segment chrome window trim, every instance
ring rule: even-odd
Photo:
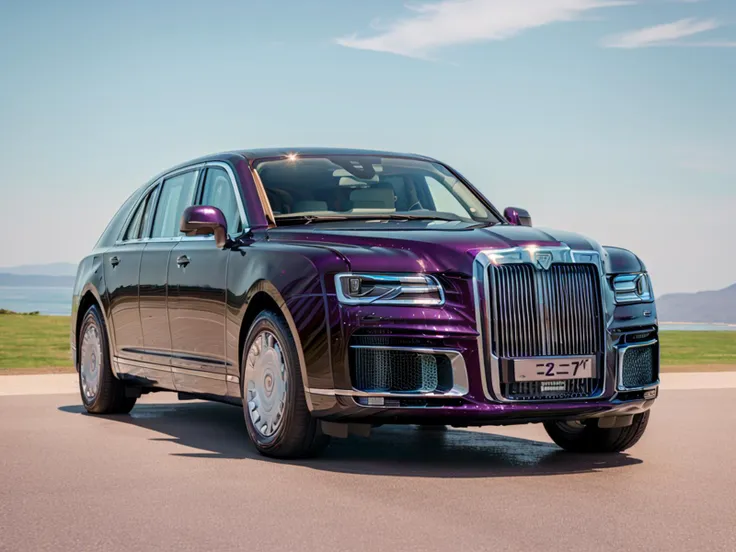
[[[114,246],[138,243],[154,243],[188,241],[214,241],[214,236],[190,236],[160,237],[154,238],[148,237],[130,240],[121,240],[125,233],[137,208],[155,186],[162,186],[166,180],[186,172],[201,171],[208,167],[215,167],[224,169],[228,175],[232,186],[242,223],[242,230],[240,236],[250,231],[241,192],[232,169],[226,162],[212,161],[180,168],[163,175],[147,186],[128,214],[116,241]],[[194,195],[199,188],[195,186]],[[199,173],[196,178],[199,179]]]
[[[368,392],[355,389],[328,389],[310,388],[309,393],[318,395],[337,396],[360,397],[407,398],[453,398],[465,396],[469,391],[469,383],[466,365],[462,353],[452,349],[385,346],[373,346],[355,345],[350,348],[359,349],[388,350],[426,354],[444,355],[450,360],[453,379],[453,387],[445,392]]]
[[[657,360],[658,365],[657,380],[653,383],[638,387],[628,388],[623,385],[623,365],[625,353],[630,349],[645,347],[656,345],[659,343],[658,339],[654,339],[642,342],[633,343],[616,347],[618,356],[616,365],[617,369],[617,392],[627,392],[648,390],[658,387],[660,384],[659,361],[659,350],[656,352],[658,353]]]
[[[538,251],[552,254],[552,263],[594,264],[598,269],[601,293],[599,300],[603,301],[603,295],[606,283],[600,253],[596,251],[574,250],[566,246],[531,246],[492,250],[482,250],[476,255],[473,265],[473,286],[476,321],[479,364],[484,395],[487,400],[503,403],[524,403],[533,404],[538,403],[594,400],[602,397],[606,393],[607,373],[607,352],[604,346],[602,363],[603,375],[600,392],[592,396],[577,398],[526,400],[517,400],[505,398],[501,391],[500,359],[491,350],[490,308],[487,301],[491,297],[488,270],[491,265],[512,264],[521,264],[525,263],[535,265],[535,255]],[[491,380],[488,382],[487,367],[489,361]]]

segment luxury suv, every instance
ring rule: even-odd
[[[83,405],[91,414],[128,413],[142,393],[174,390],[183,399],[209,399],[242,406],[248,434],[260,453],[277,457],[302,457],[320,452],[331,437],[370,433],[371,427],[387,423],[458,427],[542,422],[551,438],[566,451],[615,452],[633,446],[644,432],[658,388],[659,358],[657,319],[650,281],[643,262],[632,253],[571,233],[531,227],[530,214],[516,207],[500,212],[455,170],[428,157],[385,152],[314,148],[247,150],[208,156],[174,167],[143,185],[120,208],[89,255],[79,265],[74,292],[71,340]]]

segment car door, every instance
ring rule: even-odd
[[[184,209],[192,204],[200,172],[200,167],[192,167],[172,173],[163,178],[157,195],[148,238],[141,259],[139,283],[139,303],[143,344],[142,351],[146,365],[147,378],[160,387],[174,389],[171,362],[171,338],[169,329],[167,305],[168,299],[167,267],[172,251],[180,239],[179,222]]]
[[[226,322],[227,292],[227,268],[230,250],[217,248],[213,236],[184,237],[175,245],[169,260],[168,270],[169,292],[168,306],[172,345],[172,369],[177,390],[218,395],[225,395],[227,391]],[[198,194],[197,204],[218,207],[224,214],[228,223],[228,234],[235,237],[244,229],[244,213],[232,173],[225,164],[210,164],[206,168]]]
[[[147,191],[134,207],[121,235],[113,247],[103,254],[103,268],[107,291],[109,330],[113,347],[113,361],[117,370],[126,373],[131,361],[140,360],[139,350],[143,344],[143,339],[139,313],[138,278],[142,253],[146,244],[141,238],[141,226],[149,195]]]

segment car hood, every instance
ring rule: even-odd
[[[599,251],[604,259],[606,255],[598,243],[578,234],[550,229],[507,225],[481,226],[469,223],[450,221],[344,221],[283,227],[270,230],[268,235],[271,240],[308,244],[330,250],[342,256],[352,271],[391,272],[458,272],[471,275],[473,260],[480,251],[535,245],[542,247],[566,246],[575,250]]]

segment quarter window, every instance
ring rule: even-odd
[[[232,183],[227,172],[223,169],[219,168],[208,168],[206,175],[200,204],[219,208],[225,216],[228,224],[228,233],[231,235],[239,234],[242,230],[242,222]]]
[[[146,198],[139,203],[133,216],[127,228],[123,237],[123,241],[137,239],[140,237],[141,221],[148,199]]]
[[[151,237],[156,238],[178,237],[180,233],[179,226],[181,217],[185,208],[191,206],[197,181],[198,171],[192,171],[169,178],[164,181],[154,218],[153,229]]]

